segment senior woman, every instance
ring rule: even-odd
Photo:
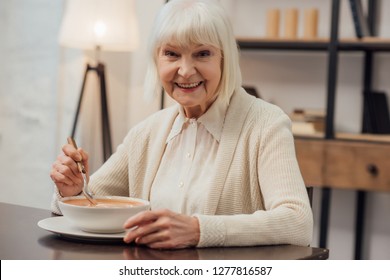
[[[269,244],[288,244],[309,245],[312,237],[312,213],[305,187],[296,159],[290,120],[282,110],[246,93],[241,86],[241,76],[238,51],[231,25],[225,12],[216,2],[203,0],[173,0],[163,6],[155,22],[150,41],[150,60],[145,81],[145,95],[152,96],[160,92],[162,86],[167,94],[178,103],[174,106],[157,112],[130,130],[123,142],[105,164],[91,176],[89,184],[96,194],[127,196],[150,200],[151,209],[128,219],[123,227],[136,229],[127,232],[124,242],[134,242],[154,248],[171,248],[219,246],[247,246]],[[51,176],[57,187],[52,207],[54,212],[59,213],[56,201],[62,196],[78,195],[82,189],[82,181],[75,162],[82,159],[88,170],[88,155],[81,149],[77,150],[66,144],[52,167]]]

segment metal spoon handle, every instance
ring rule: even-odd
[[[86,175],[86,171],[83,164],[82,165],[82,161],[76,161],[77,167],[83,178],[83,193],[84,195],[88,200],[91,204],[96,205],[97,203],[92,194],[89,190]],[[69,144],[73,146],[76,150],[78,149],[77,145],[75,141],[72,137],[68,137],[67,139],[68,143]]]
[[[86,171],[85,169],[84,166],[81,161],[76,161],[76,163],[78,167],[78,169],[80,173],[84,173],[85,175]],[[76,150],[78,149],[77,145],[75,141],[72,137],[68,137],[67,140],[69,145],[70,143]]]

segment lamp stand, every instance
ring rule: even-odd
[[[110,157],[112,153],[112,149],[110,127],[108,110],[107,97],[106,85],[105,78],[105,65],[99,62],[96,67],[94,67],[87,63],[86,69],[84,75],[83,81],[76,112],[73,125],[71,136],[74,138],[81,106],[87,77],[89,72],[92,71],[96,72],[99,80],[100,86],[101,115],[102,131],[103,156],[104,162]]]

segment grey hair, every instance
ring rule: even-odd
[[[210,45],[221,50],[222,56],[222,75],[218,91],[219,96],[228,102],[232,94],[241,87],[242,79],[239,63],[239,54],[237,45],[231,24],[225,11],[215,0],[172,0],[163,6],[155,20],[148,47],[149,59],[144,85],[145,95],[146,99],[151,100],[157,95],[161,93],[161,83],[159,77],[157,66],[158,49],[167,42],[174,42],[180,46],[188,46],[192,44],[199,44]]]

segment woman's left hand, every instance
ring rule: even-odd
[[[125,222],[124,226],[126,229],[135,228],[132,230],[128,231],[124,238],[124,242],[129,243],[133,241],[138,244],[143,244],[151,248],[167,249],[191,247],[195,246],[199,243],[200,233],[198,218],[176,213],[166,209],[161,210],[145,211],[130,218]]]

